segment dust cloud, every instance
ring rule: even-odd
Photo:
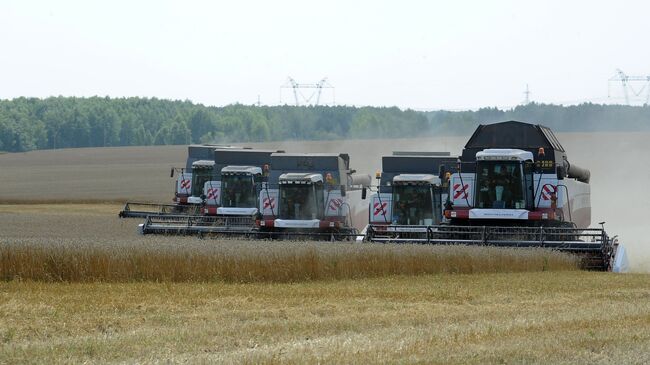
[[[650,194],[647,188],[650,184],[650,132],[590,132],[588,133],[557,133],[558,138],[567,151],[569,161],[577,165],[591,170],[592,226],[597,227],[599,222],[605,222],[605,228],[611,236],[618,236],[619,242],[626,247],[630,267],[633,272],[650,272],[650,232],[645,231],[644,215],[650,208]],[[351,167],[361,173],[367,173],[374,177],[374,172],[381,168],[381,156],[390,154],[394,151],[448,151],[455,155],[460,154],[468,136],[403,139],[328,141],[318,141],[300,142],[296,141],[256,144],[256,146],[283,149],[289,152],[326,152],[349,153],[351,157]]]

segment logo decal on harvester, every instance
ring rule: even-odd
[[[454,192],[454,199],[459,199],[459,198],[463,199],[467,199],[468,198],[468,194],[469,184],[465,184],[461,189],[461,184],[454,184],[453,188]]]
[[[212,200],[216,200],[218,197],[218,193],[219,189],[217,188],[209,188],[207,191],[207,199]]]
[[[333,211],[335,211],[339,210],[343,203],[342,199],[338,198],[334,199],[332,199],[330,200],[329,209]]]
[[[275,207],[275,198],[271,198],[273,197],[269,198],[264,198],[263,203],[264,205],[264,209],[274,209]]]
[[[184,180],[181,180],[181,189],[189,189],[191,185],[191,180],[186,179],[182,179]]]
[[[556,187],[552,185],[544,185],[542,189],[542,193],[541,196],[543,200],[550,200],[551,194],[557,193],[556,192]]]
[[[380,204],[379,202],[375,202],[373,206],[374,207],[374,211],[373,215],[376,216],[381,215],[385,216],[386,215],[386,211],[385,209],[387,206],[387,202],[383,202]]]

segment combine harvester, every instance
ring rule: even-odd
[[[346,239],[359,236],[358,231],[367,225],[367,206],[361,202],[370,183],[370,176],[357,174],[349,166],[349,156],[345,154],[287,154],[282,152],[252,151],[231,151],[232,158],[239,163],[258,157],[257,164],[223,166],[221,170],[221,181],[206,181],[206,189],[218,187],[222,190],[220,197],[212,201],[206,197],[206,204],[203,210],[205,216],[149,216],[139,229],[141,233],[217,235],[242,235],[259,238],[289,238]],[[255,193],[255,199],[249,195],[241,193],[245,191]],[[265,159],[270,157],[270,164]],[[220,199],[221,205],[215,204]]]
[[[582,266],[587,269],[606,270],[611,269],[617,246],[616,240],[609,237],[603,228],[591,228],[590,175],[589,171],[569,163],[564,149],[551,130],[546,127],[513,121],[486,125],[480,125],[466,144],[455,170],[438,166],[438,170],[425,168],[419,172],[430,176],[420,176],[418,182],[411,181],[412,186],[429,184],[433,192],[438,185],[443,187],[439,200],[425,198],[426,204],[431,200],[433,214],[424,218],[421,200],[405,198],[398,187],[402,179],[395,176],[392,181],[382,178],[379,193],[371,199],[372,219],[366,233],[366,240],[377,242],[416,242],[439,244],[491,245],[509,247],[541,247],[578,254],[582,259]],[[376,217],[378,213],[383,222]]]
[[[188,156],[184,168],[171,168],[170,177],[174,177],[175,173],[179,173],[175,183],[173,204],[134,202],[126,202],[124,208],[117,214],[122,218],[145,218],[148,216],[161,215],[195,215],[200,214],[200,205],[202,201],[199,196],[200,190],[196,191],[193,195],[194,185],[203,186],[200,184],[193,184],[193,181],[203,180],[212,173],[210,164],[214,157],[215,150],[220,150],[243,149],[239,147],[204,144],[205,145],[192,145],[188,146]]]
[[[264,190],[268,190],[268,176],[270,171],[271,155],[275,153],[280,154],[284,151],[244,149],[231,149],[227,150],[215,149],[213,161],[198,161],[193,164],[200,163],[205,166],[205,174],[195,175],[193,196],[189,197],[189,202],[197,205],[200,209],[198,215],[150,215],[140,227],[142,234],[157,233],[172,234],[219,233],[248,234],[255,230],[255,220],[261,216],[258,207],[265,203],[260,204]],[[197,187],[199,183],[202,188],[199,192]]]
[[[257,222],[259,238],[304,238],[337,240],[356,239],[360,232],[367,224],[367,206],[363,201],[371,179],[369,175],[358,174],[350,168],[349,154],[304,153],[306,154],[273,154],[269,181],[277,184],[264,190],[261,209],[262,217]]]

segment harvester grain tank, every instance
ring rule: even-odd
[[[367,225],[367,206],[362,200],[365,196],[365,189],[370,185],[370,176],[357,173],[350,168],[350,159],[348,154],[307,153],[303,154],[272,154],[271,159],[271,169],[268,186],[264,189],[260,209],[263,217],[257,222],[260,234],[268,237],[303,236],[314,238],[343,239],[353,237]]]
[[[441,224],[443,212],[443,205],[447,198],[448,190],[445,176],[454,171],[457,164],[457,157],[451,157],[448,152],[395,152],[390,156],[382,156],[382,171],[377,173],[378,185],[378,191],[369,200],[369,219],[370,223],[367,233],[374,241],[419,241],[426,240],[427,226]]]

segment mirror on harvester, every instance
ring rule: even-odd
[[[173,177],[174,175],[174,169],[172,166],[170,173],[170,177]]]
[[[346,196],[346,189],[345,185],[341,185],[340,192],[341,192],[341,196],[344,197]]]
[[[367,195],[367,189],[368,188],[364,187],[363,186],[361,194],[362,200],[365,200]]]

